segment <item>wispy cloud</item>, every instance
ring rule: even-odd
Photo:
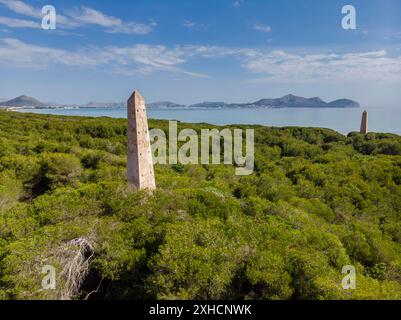
[[[115,17],[85,6],[81,6],[66,10],[63,15],[57,12],[57,25],[58,27],[70,29],[80,27],[87,25],[94,25],[102,27],[107,33],[118,33],[144,35],[150,33],[157,24],[154,21],[147,23],[127,22]],[[37,9],[30,5],[18,0],[0,0],[0,4],[2,4],[15,13],[29,17],[38,19],[40,23],[42,17],[41,10]],[[20,20],[20,23],[15,19],[7,18],[10,20],[3,20],[3,23],[9,27],[22,27],[33,28],[35,21]]]
[[[150,33],[155,26],[157,26],[157,22],[151,22],[147,24],[140,23],[136,23],[130,22],[132,23],[125,23],[114,26],[105,32],[112,33],[135,34],[140,35],[144,35]]]
[[[177,47],[175,48],[168,48],[162,45],[155,45],[137,44],[137,45],[126,47],[118,47],[98,48],[98,55],[105,57],[109,62],[118,63],[114,71],[121,73],[130,75],[135,73],[150,74],[156,72],[164,72],[185,74],[190,76],[203,77],[206,75],[186,70],[181,67],[180,66],[187,62],[188,55],[186,50]]]
[[[84,7],[75,8],[69,11],[68,12],[68,16],[73,18],[75,22],[81,25],[91,24],[100,26],[105,27],[106,32],[113,33],[135,34],[142,35],[150,33],[155,26],[158,24],[154,22],[145,23],[125,22],[120,19],[113,16],[107,15],[101,12],[94,9],[82,6]]]
[[[262,32],[268,33],[272,31],[272,28],[270,26],[262,24],[254,24],[253,27],[254,30]]]
[[[29,44],[13,38],[3,38],[0,42],[0,66],[5,67],[37,69],[46,69],[51,63],[55,65],[59,64],[66,66],[93,66],[99,63],[95,58],[79,52],[71,52],[64,50],[51,48]]]
[[[204,74],[188,71],[180,66],[186,62],[187,50],[178,48],[169,48],[159,45],[153,45],[139,44],[127,47],[119,47],[113,46],[84,48],[77,51],[70,51],[29,44],[14,38],[5,38],[0,40],[0,66],[7,68],[11,66],[14,68],[47,69],[51,66],[59,65],[69,67],[86,67],[90,68],[99,67],[103,70],[127,75],[138,74],[150,74],[156,72],[165,72],[181,74],[197,77],[204,77]]]
[[[9,9],[16,13],[24,15],[29,17],[40,18],[41,18],[41,11],[38,9],[36,9],[30,5],[27,4],[21,1],[15,0],[0,0],[0,3],[7,7]]]
[[[209,27],[206,24],[200,23],[195,22],[190,20],[186,20],[181,24],[184,28],[196,30],[205,30]]]
[[[27,17],[34,18],[37,20],[35,21],[30,21],[33,23],[41,23],[42,17],[41,9],[36,8],[22,1],[16,0],[0,0],[0,4],[2,4],[10,10],[18,14],[23,15]],[[57,13],[57,23],[59,27],[70,28],[74,28],[80,25],[72,19],[61,14]],[[11,24],[10,27],[14,27]]]
[[[363,81],[377,81],[388,82],[401,81],[401,56],[397,57],[390,57],[385,50],[380,50],[376,51],[348,53],[301,54],[291,53],[283,51],[275,51],[263,53],[258,52],[255,56],[247,58],[243,65],[248,70],[253,73],[265,75],[249,81],[253,82],[275,82],[298,83],[351,83]]]
[[[304,48],[302,53],[294,51],[276,50],[214,46],[185,45],[169,47],[162,45],[136,44],[131,46],[120,47],[116,46],[94,47],[85,47],[75,51],[39,46],[23,42],[17,39],[9,38],[0,39],[0,67],[6,68],[13,67],[43,69],[56,66],[92,68],[104,71],[128,75],[140,74],[147,75],[159,72],[182,74],[195,77],[204,77],[208,74],[191,70],[197,60],[229,59],[232,63],[245,70],[244,76],[251,82],[282,83],[343,83],[374,82],[388,83],[401,82],[401,56],[391,56],[386,50],[341,53],[337,52],[327,53],[306,52]]]
[[[75,18],[73,19],[81,24],[92,24],[101,26],[105,27],[109,27],[119,25],[122,23],[120,19],[105,14],[101,12],[94,9],[82,6],[82,7],[73,9],[69,11],[68,15]]]
[[[34,28],[38,29],[41,28],[41,25],[37,22],[19,19],[15,19],[2,16],[0,16],[0,24],[12,28]]]
[[[182,23],[182,26],[186,28],[192,28],[196,26],[196,23],[192,21],[188,20],[186,20],[186,21]]]

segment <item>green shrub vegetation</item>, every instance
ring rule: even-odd
[[[122,119],[35,115],[1,111],[0,116],[0,299],[58,299],[66,281],[60,273],[63,267],[59,252],[63,245],[76,238],[85,238],[94,246],[88,273],[74,299],[83,299],[92,291],[90,298],[105,299],[401,299],[401,137],[396,135],[371,133],[366,136],[353,132],[346,137],[329,129],[289,127],[235,126],[255,129],[255,172],[248,176],[236,176],[232,165],[155,165],[157,189],[153,194],[128,189],[125,178],[126,154],[126,120]],[[52,264],[57,270],[57,290],[42,290],[42,266]],[[354,265],[357,273],[356,290],[344,290],[341,285],[343,265]],[[150,127],[168,131],[168,122],[151,120]],[[209,125],[179,123],[179,128],[213,128]]]

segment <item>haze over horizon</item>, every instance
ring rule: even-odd
[[[365,107],[401,107],[401,9],[401,2],[394,0],[353,1],[357,16],[357,30],[345,30],[341,28],[341,9],[345,2],[337,0],[324,3],[314,0],[303,3],[291,1],[230,0],[193,2],[177,1],[153,1],[117,2],[72,0],[67,3],[57,0],[52,2],[57,11],[57,30],[41,30],[41,7],[49,3],[43,0],[19,1],[0,0],[0,69],[3,79],[0,89],[0,98],[9,99],[25,94],[47,102],[52,101],[67,104],[83,104],[91,101],[108,102],[124,101],[137,88],[148,101],[171,101],[182,104],[190,104],[203,101],[248,102],[264,98],[281,97],[289,93],[305,97],[319,97],[326,101],[344,98],[355,100]]]

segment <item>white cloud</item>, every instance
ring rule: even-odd
[[[200,23],[195,22],[190,20],[186,20],[180,25],[183,27],[188,29],[199,30],[205,30],[209,27],[207,25]]]
[[[401,81],[401,57],[389,57],[385,50],[350,53],[298,54],[290,53],[283,51],[275,51],[263,53],[259,52],[256,56],[245,59],[242,65],[250,72],[265,75],[260,78],[249,80],[252,82],[276,82],[299,83],[351,83],[367,81],[379,81],[388,82]]]
[[[207,75],[189,71],[179,67],[188,60],[186,60],[186,50],[175,48],[170,49],[164,46],[158,45],[150,45],[140,44],[128,47],[117,47],[113,46],[105,47],[96,47],[86,48],[76,51],[69,51],[61,49],[57,49],[29,44],[13,38],[4,38],[0,40],[0,66],[3,67],[39,69],[45,69],[59,65],[70,67],[98,67],[103,70],[127,75],[138,74],[149,74],[155,72],[166,72],[182,74],[198,77],[203,77]]]
[[[31,17],[37,18],[41,18],[41,11],[38,9],[36,9],[29,5],[21,1],[15,0],[0,0],[0,3],[4,5],[9,9],[16,13]]]
[[[182,23],[182,25],[183,27],[188,28],[192,28],[196,26],[196,23],[192,21],[188,20]]]
[[[258,31],[265,32],[267,33],[272,31],[272,28],[269,26],[262,24],[255,24],[253,27],[254,30]]]
[[[12,28],[41,28],[41,25],[37,22],[30,21],[26,20],[16,19],[0,16],[0,24]]]
[[[67,66],[94,66],[100,62],[93,57],[87,56],[78,52],[70,52],[60,49],[56,49],[40,46],[28,44],[16,39],[10,38],[3,38],[0,42],[0,66],[5,67],[30,68],[31,69],[46,69],[51,65],[55,65],[59,64]]]
[[[106,28],[106,32],[111,33],[136,34],[141,35],[149,34],[156,25],[157,27],[157,23],[151,22],[147,24],[143,23],[129,22],[125,22],[118,18],[111,16],[105,14],[101,12],[91,8],[85,7],[81,7],[69,11],[68,15],[73,18],[76,23],[83,25],[87,24],[91,24],[101,26]]]
[[[75,21],[82,24],[92,24],[99,25],[105,27],[109,27],[119,25],[123,22],[119,19],[112,16],[109,16],[99,11],[84,6],[79,8],[77,8],[72,11],[70,11],[69,15],[74,18]]]
[[[37,19],[37,21],[30,21],[33,22],[41,23],[43,16],[40,9],[32,7],[32,6],[27,4],[22,1],[16,0],[0,0],[0,4],[2,4],[12,11],[18,14]],[[67,17],[57,12],[57,26],[67,28],[73,28],[79,26],[80,24],[76,22],[73,18]]]
[[[193,45],[169,47],[161,45],[138,44],[124,47],[111,46],[101,47],[86,47],[79,50],[71,51],[40,46],[29,44],[16,39],[6,38],[0,40],[0,66],[6,68],[30,68],[40,69],[53,68],[57,66],[92,68],[103,71],[129,75],[140,74],[151,74],[157,72],[175,73],[198,77],[208,76],[201,72],[195,72],[191,70],[197,60],[229,59],[247,72],[248,81],[253,82],[280,83],[348,83],[352,84],[364,82],[379,83],[388,83],[401,82],[401,56],[391,56],[384,50],[361,52],[339,53],[324,53],[308,52],[304,48],[303,53],[291,52],[283,50],[275,50],[244,48],[235,48],[216,46],[205,46]]]
[[[128,74],[136,72],[149,73],[156,71],[179,71],[178,66],[186,61],[182,57],[182,53],[177,51],[168,49],[164,46],[158,45],[151,45],[139,44],[129,47],[110,47],[105,50],[101,49],[99,53],[104,55],[108,61],[112,61],[117,63],[120,71],[123,71]]]
[[[134,23],[130,22],[132,23],[126,23],[119,25],[114,26],[110,29],[105,32],[112,33],[135,34],[140,35],[144,35],[149,33],[152,31],[153,27],[157,25],[156,23],[145,24],[139,23]]]
[[[75,28],[87,25],[96,25],[105,28],[105,31],[111,33],[137,34],[142,35],[150,33],[157,24],[154,22],[147,23],[125,22],[118,18],[113,16],[107,15],[97,10],[83,6],[81,7],[76,7],[73,9],[67,10],[64,16],[57,11],[57,26],[63,28]],[[35,8],[19,0],[0,0],[0,4],[2,4],[12,11],[19,14],[33,18],[37,18],[40,23],[42,19],[41,10]],[[10,27],[17,27],[17,23],[15,22],[8,25]],[[26,27],[32,27],[31,24],[25,23]],[[21,22],[18,27],[24,27]],[[32,20],[31,23],[35,23]]]

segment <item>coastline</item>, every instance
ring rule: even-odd
[[[357,108],[274,108],[227,109],[225,108],[218,109],[148,109],[149,118],[164,120],[176,120],[188,123],[209,123],[213,125],[231,125],[235,124],[248,125],[258,125],[278,127],[287,127],[292,126],[303,127],[330,128],[345,135],[353,131],[359,131],[361,116],[363,109]],[[366,108],[370,115],[370,130],[374,132],[386,132],[394,134],[401,135],[401,124],[396,120],[401,118],[401,109],[396,107],[392,108],[378,108]],[[126,108],[80,108],[78,109],[18,109],[13,111],[25,113],[48,114],[73,116],[96,117],[126,118]]]

